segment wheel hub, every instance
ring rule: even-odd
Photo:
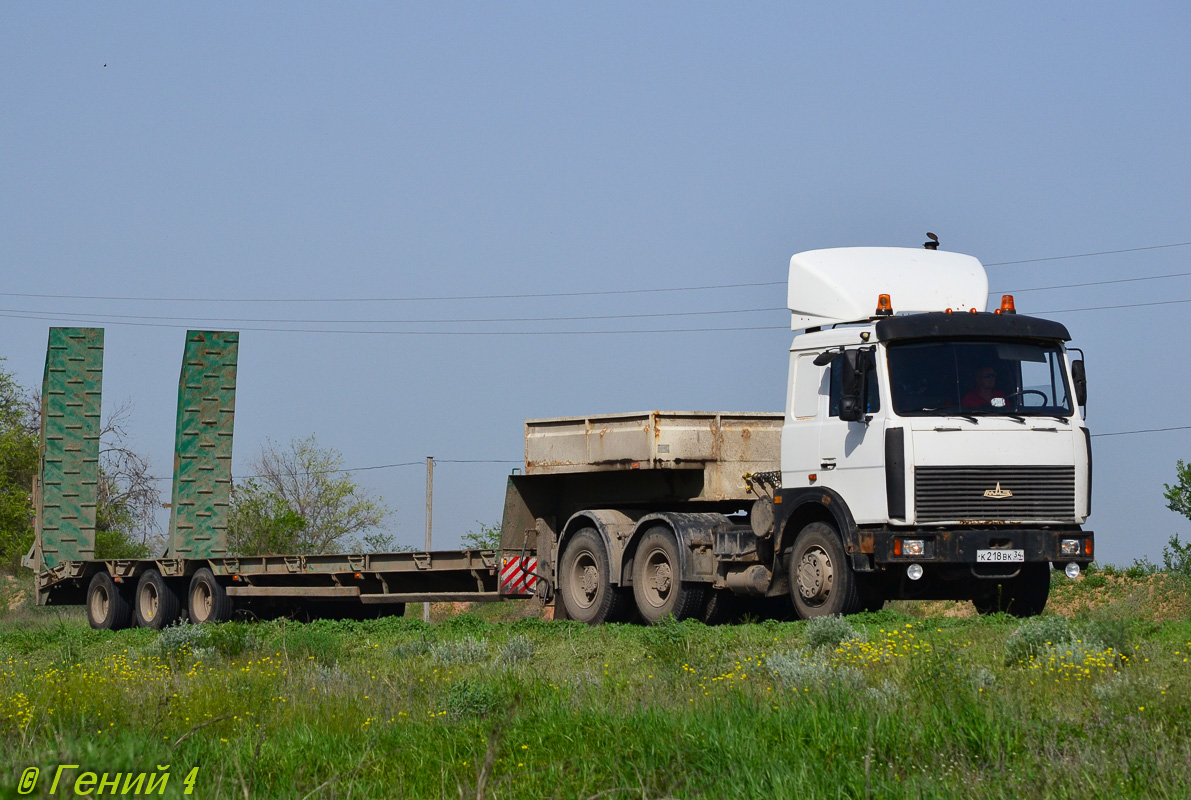
[[[662,563],[657,566],[653,578],[653,583],[656,590],[660,595],[664,595],[668,593],[671,587],[672,581],[672,572],[669,563]]]
[[[581,585],[582,590],[589,600],[594,597],[598,589],[598,573],[595,567],[589,565],[584,568],[582,576]]]
[[[93,594],[91,604],[92,618],[96,620],[104,620],[107,618],[110,600],[106,588],[99,586]]]
[[[820,605],[830,594],[833,582],[833,569],[830,559],[827,554],[818,548],[812,548],[805,553],[800,560],[797,574],[799,591],[804,600]]]

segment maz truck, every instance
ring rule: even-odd
[[[1044,609],[1054,567],[1073,579],[1094,556],[1093,533],[1082,528],[1090,512],[1091,466],[1083,360],[1069,358],[1069,331],[1057,322],[1016,313],[1012,296],[987,312],[987,275],[977,258],[933,249],[843,248],[801,252],[790,259],[788,294],[793,336],[784,413],[653,412],[527,420],[524,470],[508,479],[499,550],[404,553],[235,555],[226,552],[226,530],[237,334],[190,331],[180,385],[173,507],[168,550],[161,558],[119,561],[94,559],[94,461],[97,456],[98,372],[82,355],[70,361],[71,341],[102,345],[102,330],[52,328],[43,399],[42,475],[36,488],[36,542],[26,563],[35,568],[39,604],[85,603],[95,627],[162,626],[187,614],[192,621],[220,621],[238,613],[304,613],[312,616],[402,612],[408,601],[536,599],[554,605],[555,616],[588,622],[698,618],[710,623],[747,615],[811,617],[858,612],[900,598],[971,600],[979,611],[1032,615]]]

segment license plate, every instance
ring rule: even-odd
[[[1020,563],[1024,562],[1024,549],[977,549],[977,563]]]

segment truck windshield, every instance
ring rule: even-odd
[[[1018,340],[994,341],[986,340],[972,341],[949,340],[945,341],[893,343],[887,347],[893,409],[900,415],[960,414],[965,415],[1070,416],[1073,412],[1062,352],[1058,345]]]

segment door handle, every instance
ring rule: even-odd
[[[825,461],[821,463],[820,468],[823,470],[832,470],[836,468],[836,463],[833,461]]]

